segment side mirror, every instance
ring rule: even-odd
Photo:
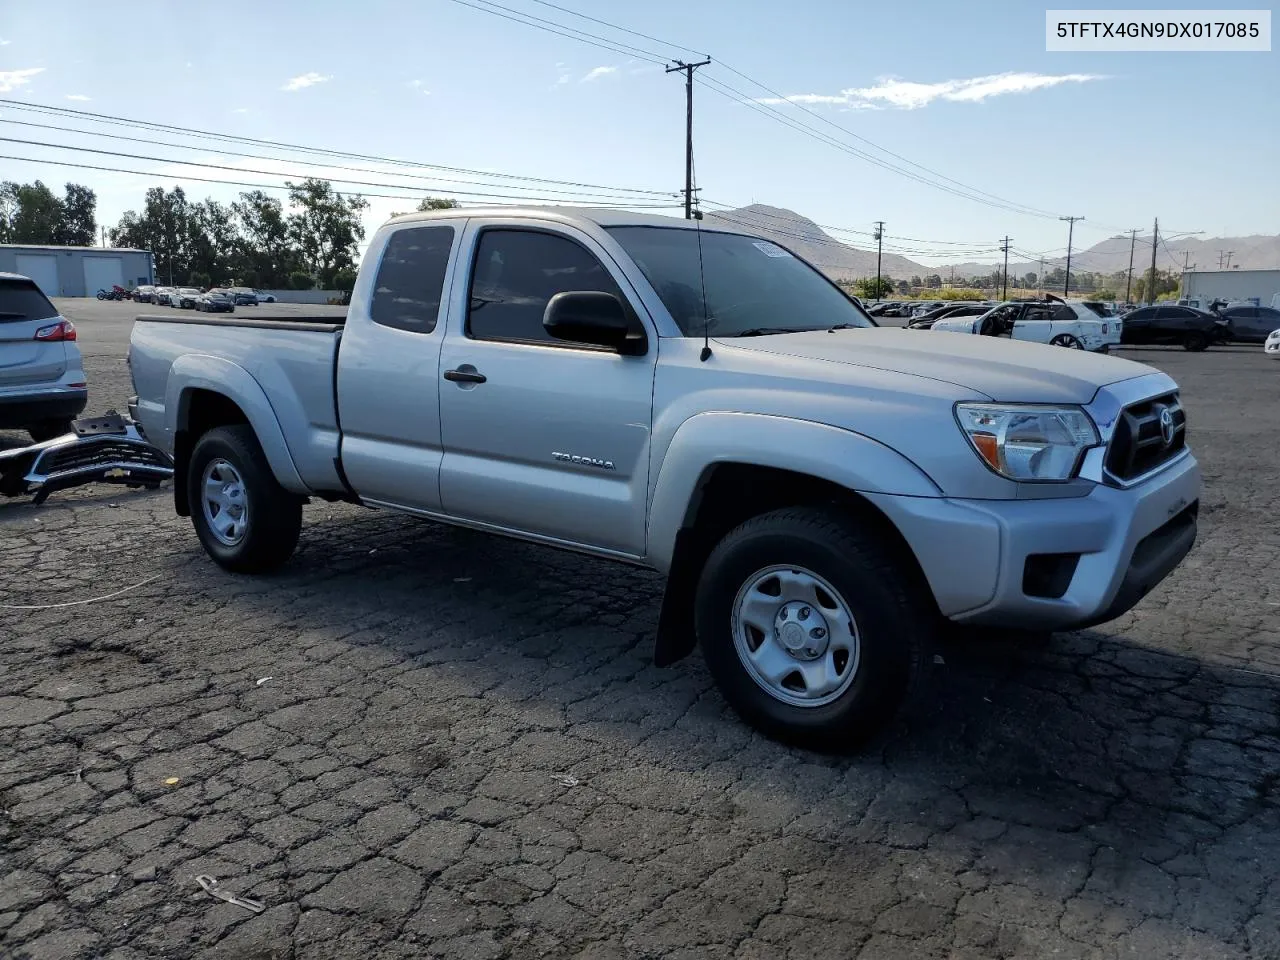
[[[643,330],[630,320],[621,301],[611,293],[588,291],[566,291],[554,295],[548,302],[544,312],[543,326],[552,337],[570,342],[607,347],[623,355],[644,355],[648,346]]]

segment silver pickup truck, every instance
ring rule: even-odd
[[[656,646],[657,663],[672,663],[700,645],[713,676],[740,715],[771,735],[830,748],[856,743],[891,717],[928,671],[931,637],[948,622],[1026,629],[1067,629],[1106,621],[1128,610],[1179,563],[1194,543],[1201,483],[1175,381],[1140,363],[1026,343],[882,329],[815,268],[769,240],[721,228],[624,212],[538,208],[441,212],[397,218],[380,228],[368,249],[344,323],[141,316],[132,333],[133,414],[150,440],[175,457],[175,503],[214,560],[233,572],[269,571],[291,557],[307,498],[353,501],[649,567],[668,576]]]

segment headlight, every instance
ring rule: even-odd
[[[956,415],[960,426],[981,459],[997,473],[1015,481],[1065,481],[1073,477],[1086,450],[1101,442],[1095,425],[1082,408],[1073,406],[1012,405],[1001,404],[962,403],[956,405]]]

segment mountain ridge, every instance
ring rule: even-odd
[[[751,229],[788,248],[811,262],[834,280],[849,281],[876,276],[876,246],[868,229],[865,247],[838,240],[812,220],[788,209],[753,203],[742,208],[706,213],[704,220],[724,226]],[[1280,235],[1255,234],[1241,237],[1165,239],[1162,234],[1156,251],[1159,270],[1181,272],[1185,263],[1202,271],[1217,269],[1218,255],[1231,251],[1231,269],[1280,269]],[[968,262],[928,265],[896,253],[884,252],[881,263],[881,274],[896,280],[938,274],[945,279],[953,273],[958,278],[989,274],[1002,265],[992,262]],[[1072,272],[1113,273],[1129,269],[1130,243],[1128,235],[1108,238],[1088,247],[1077,248],[1072,255]],[[1021,277],[1030,272],[1039,273],[1066,266],[1065,254],[1040,260],[1010,259],[1009,275]],[[1151,236],[1138,235],[1133,251],[1134,276],[1150,268]],[[887,243],[903,242],[886,235]]]

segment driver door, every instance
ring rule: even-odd
[[[443,453],[440,492],[444,513],[459,520],[631,557],[644,555],[653,385],[658,348],[656,332],[623,274],[593,239],[573,227],[557,224],[532,226],[524,221],[471,223],[464,242],[471,267],[463,282],[456,283],[441,360],[440,404]],[[606,349],[556,340],[541,326],[545,307],[552,295],[569,291],[600,291],[617,295],[645,328],[648,348],[644,356],[624,356]]]

